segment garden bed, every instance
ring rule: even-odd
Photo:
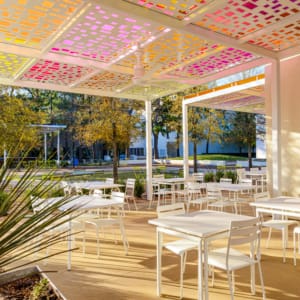
[[[55,286],[47,276],[42,272],[38,266],[36,266],[14,271],[0,274],[0,299],[3,300],[41,300],[45,299],[50,300],[67,300],[59,290]]]

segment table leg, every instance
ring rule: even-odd
[[[162,246],[163,240],[162,233],[161,233],[158,228],[156,232],[157,234],[157,295],[160,296],[161,294],[161,264]]]
[[[204,282],[205,296],[204,298],[208,300],[209,299],[208,290],[208,244],[206,240],[204,240],[204,255],[203,253],[204,259]]]
[[[204,299],[203,296],[203,258],[202,240],[200,240],[198,246],[198,300],[202,300]]]

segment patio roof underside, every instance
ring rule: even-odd
[[[300,53],[300,0],[271,0],[267,1],[247,0],[181,0],[120,0],[116,1],[108,0],[1,0],[0,5],[0,84],[47,89],[76,93],[142,100],[150,100],[174,93],[242,71],[269,63],[273,59],[283,59]],[[251,110],[251,97],[247,97],[247,111]],[[257,106],[257,97],[252,97],[254,106]]]

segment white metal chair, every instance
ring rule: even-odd
[[[298,253],[300,253],[300,226],[296,226],[293,231],[293,239],[294,255],[294,264],[296,267],[296,257],[297,247],[298,249]],[[298,248],[297,246],[298,244]]]
[[[235,202],[230,200],[228,197],[228,195],[223,196],[221,190],[216,186],[212,184],[208,184],[207,187],[207,198],[208,198],[210,202],[206,205],[210,209],[221,211],[228,207],[234,208],[235,206]]]
[[[180,256],[180,300],[183,296],[183,276],[185,269],[187,251],[198,248],[198,243],[195,242],[187,239],[181,239],[173,241],[166,243],[162,246],[175,254]],[[159,206],[157,206],[157,211],[158,217],[166,216],[171,215],[176,215],[185,214],[185,210],[184,203],[180,202],[182,203],[177,203]]]
[[[203,183],[204,181],[204,173],[202,172],[195,172],[197,173],[193,173],[192,176],[196,182]]]
[[[127,255],[129,246],[126,235],[122,217],[123,217],[122,206],[116,206],[116,207],[109,209],[106,216],[100,215],[96,215],[98,214],[88,216],[88,215],[81,217],[81,219],[86,226],[88,224],[94,226],[96,230],[97,250],[97,254],[99,258],[100,255],[100,250],[99,233],[100,229],[107,227],[113,227],[118,226],[120,230],[123,243],[126,255]],[[124,204],[125,198],[125,193],[120,192],[112,191],[111,195],[111,199],[117,200],[120,204]],[[84,254],[85,252],[85,244],[84,246]]]
[[[261,229],[260,218],[252,218],[252,219],[241,221],[232,221],[231,224],[227,247],[214,249],[208,252],[208,266],[212,267],[212,280],[214,284],[214,267],[226,271],[227,275],[231,298],[233,300],[234,298],[234,271],[247,267],[250,267],[251,273],[251,290],[254,295],[255,293],[255,265],[258,265],[259,274],[261,283],[262,293],[262,298],[265,299],[265,294],[262,271],[260,262],[261,258],[260,251],[260,243]],[[240,245],[244,251],[247,244],[249,248],[247,253],[241,250]]]
[[[160,180],[165,178],[164,174],[156,174],[158,175],[153,175],[152,188],[152,199],[149,204],[149,208],[151,208],[153,201],[157,200],[157,206],[160,206],[162,201],[166,204],[166,198],[169,194],[170,196],[171,191],[170,189],[164,186],[160,182]]]
[[[272,231],[273,229],[282,231],[282,238],[283,258],[283,262],[286,262],[286,250],[288,242],[288,230],[289,226],[298,225],[298,221],[285,219],[282,216],[274,214],[271,219],[263,222],[262,225],[265,227],[269,228],[268,239],[267,237],[266,248],[270,247],[269,246],[269,244],[271,237]]]
[[[298,221],[294,220],[289,220],[280,215],[274,214],[273,214],[271,219],[266,221],[262,221],[262,226],[265,227],[269,228],[268,238],[267,239],[266,246],[268,249],[270,241],[272,232],[273,229],[282,231],[282,240],[283,258],[283,262],[286,262],[286,250],[288,242],[288,230],[289,226],[298,225]],[[259,193],[255,193],[254,196],[254,201],[262,201],[270,199],[270,197],[269,192],[263,192]]]
[[[129,211],[130,209],[130,203],[128,202],[132,201],[136,210],[138,210],[136,203],[134,192],[135,192],[135,187],[136,179],[132,178],[128,178],[126,181],[125,192],[125,202],[128,206]]]
[[[192,205],[199,205],[201,210],[203,205],[208,204],[209,200],[205,195],[206,186],[204,183],[196,182],[187,182],[183,191],[178,191],[179,201],[181,196],[183,196],[184,201],[186,204],[186,208],[188,212],[190,207]]]

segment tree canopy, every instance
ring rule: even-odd
[[[31,126],[31,125],[36,124],[41,124],[46,118],[45,114],[39,112],[35,112],[26,105],[24,101],[13,96],[3,95],[0,98],[1,105],[0,106],[0,139],[2,142],[0,145],[1,152],[14,148],[17,144],[20,149],[29,148],[34,144],[38,145],[40,140],[40,136],[37,131],[38,129]]]

